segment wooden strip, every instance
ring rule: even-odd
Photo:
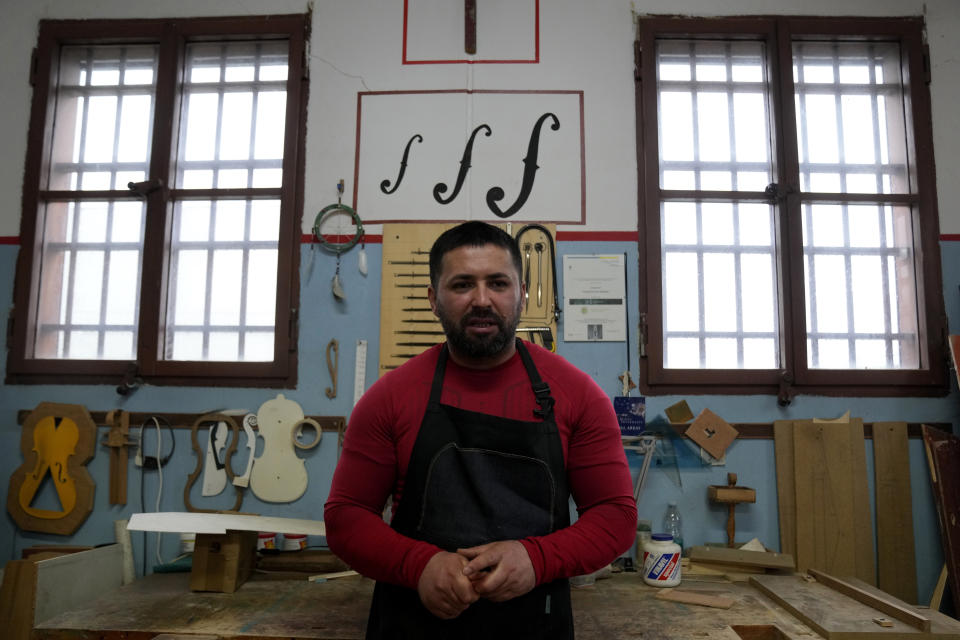
[[[862,418],[851,418],[847,430],[851,464],[850,468],[854,527],[852,531],[853,537],[855,569],[853,575],[871,585],[876,585],[876,572],[874,526],[871,515]]]
[[[930,619],[901,605],[895,598],[882,598],[868,592],[847,581],[811,568],[808,572],[815,577],[821,583],[860,602],[876,609],[894,618],[925,632],[929,632],[931,628],[931,623]]]
[[[36,585],[37,581],[37,570],[35,560],[12,560],[6,564],[0,589],[0,626],[4,632],[4,637],[14,640],[29,640],[34,623]]]
[[[156,417],[161,423],[162,428],[166,429],[168,424],[174,429],[192,429],[197,419],[206,414],[200,413],[141,412],[128,412],[131,425],[138,428],[148,421],[153,429],[151,418]],[[315,420],[320,424],[323,431],[338,432],[345,423],[345,418],[341,416],[325,416],[309,415],[304,417]],[[90,416],[95,424],[99,426],[107,426],[111,423],[108,418],[110,411],[91,411]],[[32,411],[28,410],[19,410],[17,414],[18,424],[22,425]],[[257,426],[253,425],[254,430],[257,430]]]
[[[780,541],[780,551],[785,554],[796,555],[796,505],[793,444],[793,421],[782,420],[774,422],[773,426],[775,450]]]
[[[732,598],[721,596],[704,594],[690,591],[680,591],[673,589],[663,589],[654,597],[659,600],[664,600],[689,604],[694,604],[716,608],[729,609],[736,601]]]
[[[193,423],[202,413],[140,412],[130,412],[132,426],[138,426],[152,417],[167,421],[175,428],[191,428]],[[738,432],[737,439],[774,439],[774,425],[767,423],[730,423]],[[343,417],[309,415],[308,417],[320,422],[324,431],[338,431],[336,421],[344,421]],[[108,425],[107,416],[110,411],[90,411],[91,416],[97,425]],[[921,423],[907,423],[909,438],[922,438]],[[927,423],[926,425],[936,430],[948,433],[952,431],[952,423]],[[32,410],[22,409],[17,411],[17,423],[22,425]],[[864,423],[864,437],[872,440],[872,423]],[[670,425],[678,435],[682,436],[689,425]],[[439,342],[444,338],[440,337],[435,341]],[[549,280],[545,284],[550,285]]]
[[[694,546],[689,549],[688,556],[692,562],[702,562],[750,567],[785,569],[794,569],[794,558],[788,554],[766,552],[750,551],[720,547]]]
[[[917,604],[917,588],[908,443],[906,422],[890,422],[874,424],[874,472],[877,520],[877,538],[878,586],[884,591],[910,604]]]
[[[307,577],[309,582],[319,582],[339,578],[361,575],[359,573],[353,570],[345,570],[343,571],[323,573]]]
[[[928,607],[935,611],[939,611],[942,603],[942,600],[946,585],[948,572],[945,564],[941,570],[930,600]]]
[[[794,464],[796,483],[797,535],[797,550],[796,557],[798,570],[817,568],[843,575],[852,575],[856,573],[853,494],[851,449],[849,445],[849,430],[844,425],[828,424],[817,424],[807,421],[796,421],[794,425]]]

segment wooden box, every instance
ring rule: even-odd
[[[247,580],[252,573],[255,565],[258,533],[254,531],[243,531],[229,530],[224,534],[197,533],[192,562],[190,585],[191,590],[233,593]]]

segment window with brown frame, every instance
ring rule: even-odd
[[[152,384],[294,386],[296,377],[299,246],[303,185],[303,145],[307,90],[304,56],[310,16],[290,16],[131,20],[41,21],[34,59],[33,98],[24,183],[21,237],[9,346],[8,383],[113,382],[135,375]]]
[[[645,353],[642,389],[651,394],[687,392],[778,394],[784,404],[796,393],[836,395],[930,395],[946,393],[945,330],[924,27],[920,18],[855,19],[785,17],[729,18],[642,17],[638,20],[637,83],[642,341]]]

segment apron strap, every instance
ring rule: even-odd
[[[532,384],[532,389],[536,397],[536,401],[540,408],[534,410],[534,415],[546,421],[552,417],[555,400],[551,394],[549,385],[541,379],[529,353],[520,338],[516,338],[516,346]]]
[[[433,378],[429,400],[428,407],[434,407],[440,404],[442,393],[442,387],[445,373],[445,369],[448,357],[448,347],[445,342],[441,348],[438,359]]]

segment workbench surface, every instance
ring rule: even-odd
[[[64,613],[41,623],[34,631],[34,640],[97,639],[149,640],[159,633],[206,634],[225,640],[260,638],[343,640],[362,638],[374,582],[356,575],[315,584],[304,580],[270,580],[257,574],[232,594],[190,592],[188,574],[152,574],[101,598],[76,611]],[[809,640],[818,636],[747,583],[710,583],[685,580],[680,589],[733,597],[737,601],[729,610],[669,602],[653,599],[659,590],[645,585],[638,573],[622,573],[572,591],[577,640],[612,640],[622,638],[665,639],[696,638],[705,640],[774,637]],[[729,625],[763,626],[776,625],[784,635],[766,635],[763,629],[733,631]]]

